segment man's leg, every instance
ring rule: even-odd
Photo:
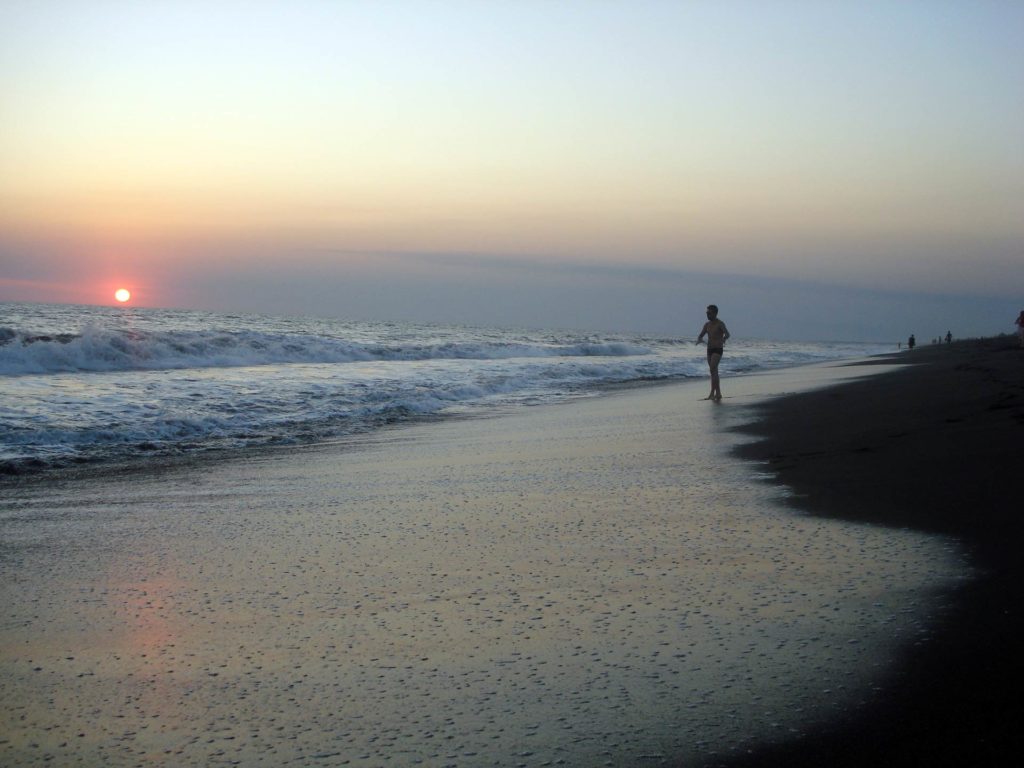
[[[719,371],[719,364],[722,356],[719,354],[711,354],[708,360],[711,373],[711,396],[717,399],[721,398]]]

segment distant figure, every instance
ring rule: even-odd
[[[945,337],[946,344],[950,344],[952,340],[952,336],[951,331],[947,331],[947,333]]]
[[[1024,311],[1023,309],[1015,322],[1018,328],[1018,334],[1021,348],[1024,348]]]
[[[915,335],[911,334],[908,340],[908,348],[911,350],[915,347],[916,343]]]
[[[707,307],[706,313],[708,320],[704,325],[695,343],[700,344],[706,334],[708,338],[707,359],[711,375],[711,392],[706,399],[718,401],[722,399],[718,369],[724,352],[724,343],[731,336],[724,322],[718,319],[718,307],[712,304]]]

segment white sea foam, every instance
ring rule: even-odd
[[[255,331],[133,331],[88,325],[78,334],[47,335],[0,327],[0,375],[231,367],[291,363],[340,363],[373,361],[410,361],[440,359],[475,359],[484,360],[541,357],[633,356],[650,354],[653,350],[642,345],[619,342],[554,344],[532,344],[519,342],[485,341],[446,342],[435,344],[360,344],[343,339],[305,334],[272,334]]]
[[[246,317],[163,310],[133,310],[130,314],[101,308],[0,304],[0,471],[28,471],[76,462],[147,457],[311,441],[371,430],[387,423],[494,407],[551,402],[582,395],[613,384],[707,375],[703,349],[678,340],[618,334],[482,329],[288,318]],[[880,350],[865,345],[740,343],[730,344],[723,365],[725,374],[866,354]]]

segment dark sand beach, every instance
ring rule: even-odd
[[[1021,725],[1024,714],[1024,662],[1022,658],[1024,579],[1021,446],[1024,435],[1024,352],[1011,336],[921,348],[897,357],[908,366],[830,388],[775,399],[758,408],[761,420],[742,429],[761,439],[737,449],[743,457],[762,461],[795,494],[788,503],[813,515],[939,533],[960,540],[977,575],[956,591],[953,606],[929,638],[908,648],[898,672],[859,716],[817,733],[727,764],[731,766],[998,766],[1016,764],[1023,748]]]

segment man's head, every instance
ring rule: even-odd
[[[706,315],[711,319],[715,319],[719,311],[717,305],[712,304],[707,306]]]

